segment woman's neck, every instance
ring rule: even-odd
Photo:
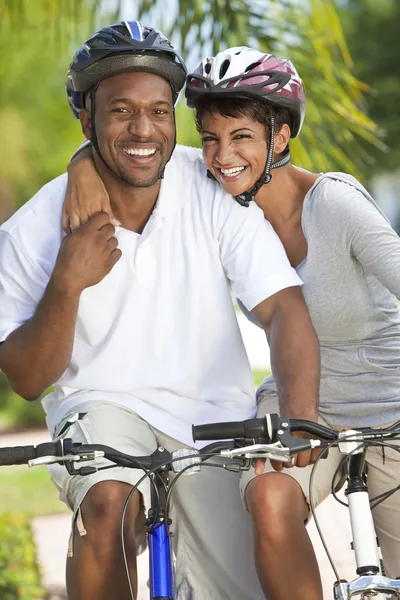
[[[272,179],[270,183],[261,187],[256,196],[256,201],[264,213],[266,219],[270,221],[275,228],[282,226],[286,223],[301,217],[304,198],[307,193],[319,176],[315,174],[307,171],[302,171],[290,164],[272,171]]]

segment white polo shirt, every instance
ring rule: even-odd
[[[289,264],[281,242],[254,202],[249,208],[243,208],[206,176],[206,168],[197,149],[177,147],[166,169],[155,211],[141,235],[122,228],[116,231],[123,257],[98,285],[85,289],[80,298],[72,357],[69,366],[54,386],[55,391],[43,401],[50,432],[67,412],[88,400],[103,400],[130,407],[156,428],[185,443],[192,444],[191,425],[212,421],[239,420],[252,417],[255,412],[255,397],[252,376],[231,299],[229,281],[235,294],[249,310],[271,295],[286,287],[301,285],[301,281]],[[68,176],[62,175],[45,186],[0,228],[0,342],[32,316],[51,276],[63,234],[60,227],[62,206]]]

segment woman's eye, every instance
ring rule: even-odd
[[[202,137],[202,143],[215,142],[216,140],[216,138],[209,136],[204,136],[206,137]]]
[[[251,136],[249,135],[243,134],[239,134],[233,138],[236,140],[245,139],[251,139]]]

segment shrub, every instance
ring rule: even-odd
[[[45,414],[41,404],[40,400],[28,402],[13,392],[10,391],[6,399],[4,408],[0,410],[0,416],[12,429],[39,428],[46,427],[45,418]]]
[[[28,518],[24,515],[4,514],[0,516],[0,600],[40,600],[45,596],[40,584],[40,569],[37,561],[32,529]]]
[[[40,400],[29,402],[23,399],[12,391],[8,385],[5,376],[0,373],[0,424],[3,428],[22,429],[30,427],[45,427],[45,415]]]

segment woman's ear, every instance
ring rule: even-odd
[[[92,135],[91,130],[91,121],[90,112],[87,108],[80,110],[79,117],[83,134],[85,135],[86,139],[91,140]]]
[[[282,153],[286,148],[289,142],[291,133],[289,125],[283,124],[279,131],[275,131],[274,138],[274,153],[278,155]]]

